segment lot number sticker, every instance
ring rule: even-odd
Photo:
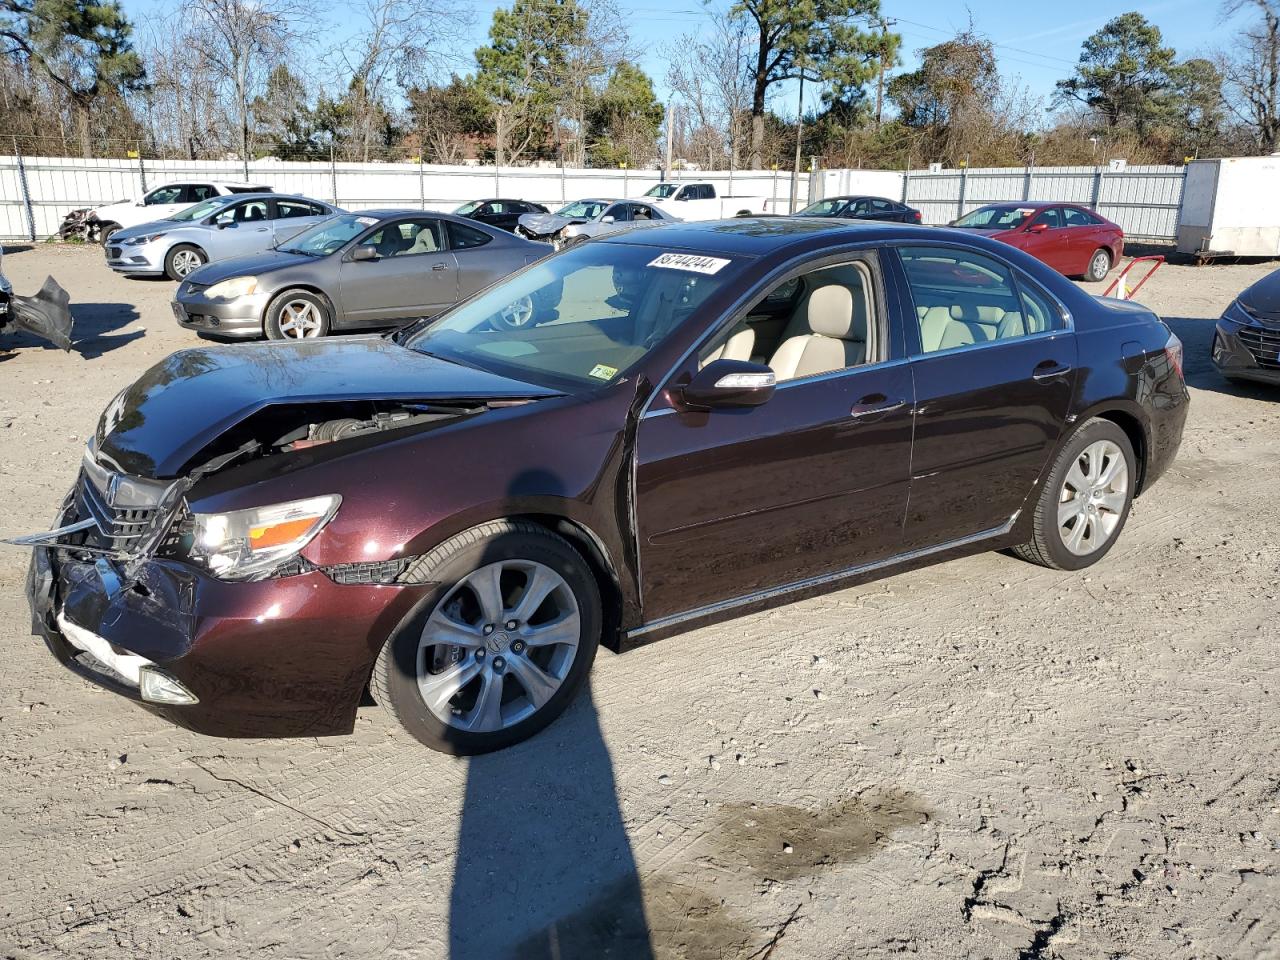
[[[618,368],[603,364],[596,364],[589,373],[590,377],[603,380],[610,380],[618,373]]]
[[[665,268],[711,275],[715,274],[732,261],[727,259],[689,254],[665,253],[659,256],[649,263],[649,267]]]

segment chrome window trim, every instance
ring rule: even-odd
[[[650,633],[735,609],[739,607],[784,596],[788,594],[818,587],[863,574],[898,565],[939,553],[1002,536],[1011,532],[1021,511],[1014,513],[1004,525],[932,546],[904,552],[882,560],[857,565],[834,572],[811,577],[696,608],[692,610],[667,616],[627,631],[627,639],[638,638]]]

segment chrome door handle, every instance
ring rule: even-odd
[[[867,402],[873,398],[864,398],[864,400],[854,405],[850,412],[850,416],[856,419],[882,415],[906,406],[906,401],[902,399],[892,400],[884,398]]]
[[[447,265],[444,263],[436,263],[430,268],[434,271],[443,271],[447,269]]]
[[[1072,371],[1072,366],[1065,364],[1061,364],[1054,361],[1044,361],[1033,370],[1032,377],[1036,382],[1061,376]]]

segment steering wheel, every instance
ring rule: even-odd
[[[503,307],[494,317],[495,325],[501,329],[510,330],[520,330],[531,326],[534,314],[534,308],[532,300],[529,296],[525,295]]]

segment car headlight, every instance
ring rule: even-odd
[[[190,550],[191,557],[204,565],[217,577],[228,580],[252,580],[267,574],[299,553],[335,514],[341,502],[340,495],[329,495],[256,508],[212,514],[194,514],[193,540]]]
[[[205,295],[210,298],[232,299],[257,292],[258,286],[258,278],[251,276],[229,278],[214,284],[205,291]]]
[[[124,241],[124,245],[141,245],[149,243],[165,236],[166,232],[158,232],[156,233],[130,238]]]

